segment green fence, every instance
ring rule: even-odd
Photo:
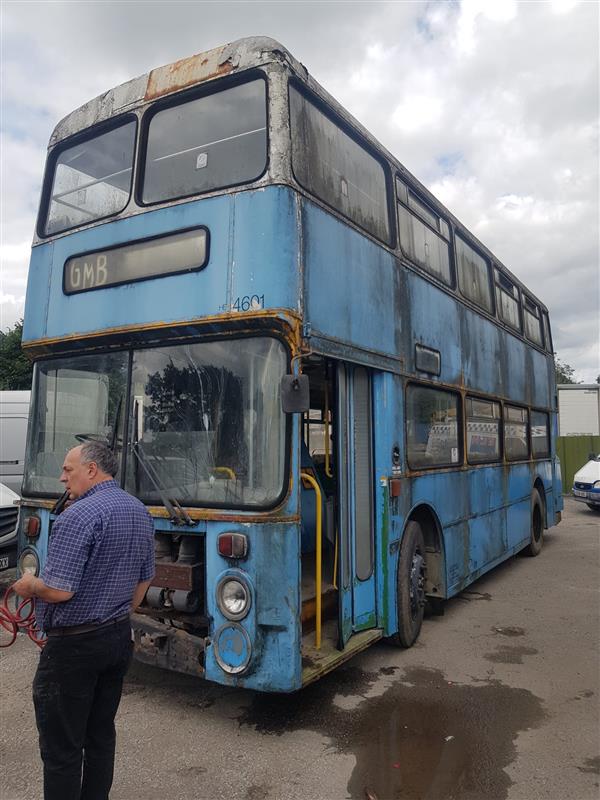
[[[561,470],[563,490],[563,494],[570,494],[572,489],[573,479],[574,474],[588,461],[590,453],[600,453],[600,436],[566,436],[557,438],[557,453],[561,462]]]

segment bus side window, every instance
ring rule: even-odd
[[[400,238],[400,245],[404,255],[438,279],[451,287],[452,281],[450,262],[450,236],[448,224],[432,208],[415,196],[407,186],[397,178],[396,183],[398,202],[397,206]]]
[[[519,301],[519,290],[497,267],[495,271],[496,295],[496,299],[498,315],[502,321],[517,331],[522,331]]]
[[[493,314],[493,300],[490,283],[489,265],[486,260],[460,237],[455,237],[456,246],[458,281],[461,293],[468,299],[488,312]]]
[[[529,454],[529,417],[527,409],[519,408],[506,405],[504,408],[504,446],[507,459],[511,461],[526,459]]]
[[[498,461],[500,457],[500,404],[494,401],[467,397],[466,404],[467,450],[467,459],[469,463],[481,463]]]
[[[531,411],[531,433],[532,455],[535,458],[542,458],[550,456],[549,421],[547,412]]]
[[[543,343],[542,334],[542,326],[539,307],[527,296],[523,294],[523,302],[525,329],[525,334],[528,339],[535,344],[541,347]]]

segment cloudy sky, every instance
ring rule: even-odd
[[[247,35],[267,35],[281,40],[318,80],[418,177],[549,306],[558,357],[575,367],[577,379],[592,382],[600,372],[600,307],[598,206],[599,2],[569,0],[451,0],[440,2],[216,2],[126,2],[37,2],[0,0],[2,45],[1,238],[0,328],[4,330],[22,315],[30,247],[48,138],[56,122],[76,107],[108,89],[155,67]]]

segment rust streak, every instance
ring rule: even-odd
[[[146,101],[152,100],[201,82],[224,76],[232,72],[234,67],[230,60],[220,61],[224,47],[220,47],[205,54],[196,55],[182,59],[172,64],[155,69],[149,75],[145,96]]]

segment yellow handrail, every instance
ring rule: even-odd
[[[230,468],[226,467],[213,467],[211,471],[214,473],[223,473],[227,475],[230,480],[236,480],[236,476],[234,471]]]
[[[314,477],[308,472],[302,471],[301,474],[302,479],[309,483],[315,492],[316,506],[316,531],[315,594],[316,605],[315,614],[315,645],[316,649],[320,649],[321,645],[321,612],[322,578],[322,499],[320,487]]]

